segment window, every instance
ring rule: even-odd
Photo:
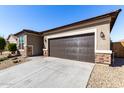
[[[19,49],[24,49],[24,36],[20,36],[19,39]]]

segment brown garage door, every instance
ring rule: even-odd
[[[94,62],[94,58],[95,60],[94,55],[94,34],[87,34],[83,35],[76,36],[66,37],[58,38],[50,39],[49,42],[49,56],[62,58],[75,60],[82,61],[90,62]]]

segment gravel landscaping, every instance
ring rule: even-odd
[[[93,70],[87,86],[89,88],[117,88],[124,87],[124,66],[111,67],[111,66],[103,64],[96,64]]]

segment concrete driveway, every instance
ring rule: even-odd
[[[0,71],[0,87],[8,87],[15,88],[13,87],[20,88],[81,88],[86,87],[89,77],[94,66],[94,64],[92,63],[83,62],[70,60],[57,58],[51,57],[29,57],[31,58],[27,58],[27,62],[26,62],[22,64],[11,67],[7,69],[3,70]]]

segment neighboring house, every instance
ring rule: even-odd
[[[23,49],[25,49],[26,53],[25,55],[28,56],[28,54],[33,55],[35,55],[35,53],[40,55],[43,51],[44,56],[49,56],[62,58],[76,60],[88,62],[98,62],[111,64],[111,56],[112,52],[111,47],[110,33],[112,30],[114,24],[118,15],[121,10],[118,10],[116,11],[99,16],[95,17],[85,20],[67,25],[59,27],[45,31],[41,32],[37,32],[27,31],[24,30],[16,34],[20,40],[21,36],[23,36]],[[21,42],[17,45],[21,45],[22,41],[18,41]],[[30,52],[32,49],[32,54],[30,54]]]
[[[113,45],[112,49],[114,53],[114,56],[117,57],[124,58],[124,40],[121,40],[117,42],[113,42],[113,44],[112,47]]]
[[[17,45],[17,37],[15,35],[11,34],[10,34],[7,39],[7,42],[10,43],[16,43]]]

